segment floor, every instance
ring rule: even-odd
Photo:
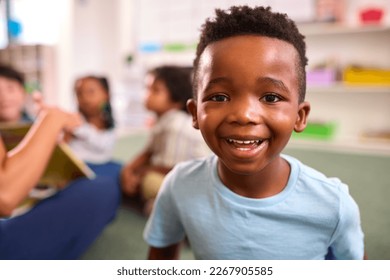
[[[86,260],[142,260],[146,259],[148,251],[148,245],[142,240],[142,233],[146,222],[146,218],[133,209],[124,205],[119,210],[116,219],[107,227],[103,233],[95,242],[82,258]],[[183,246],[181,253],[181,259],[194,259],[191,251],[189,247]]]
[[[288,149],[284,152],[296,157],[305,163],[321,171],[331,177],[338,177],[350,186],[350,192],[360,207],[362,223],[365,236],[366,251],[369,259],[390,259],[390,157],[339,153],[310,150]],[[146,259],[148,247],[142,238],[142,232],[147,219],[127,204],[123,204],[119,210],[117,218],[110,224],[82,258],[85,259]],[[128,137],[119,141],[116,151],[117,159],[126,161],[134,156],[144,145],[147,137],[143,134]],[[181,255],[182,259],[190,259],[194,258],[189,247],[183,247]]]

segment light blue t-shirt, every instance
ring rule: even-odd
[[[144,238],[151,247],[164,247],[177,243],[187,236],[196,259],[324,259],[330,247],[336,259],[362,259],[365,250],[358,206],[348,192],[348,187],[335,178],[329,178],[291,157],[283,155],[292,168],[287,185],[282,192],[272,197],[257,199],[240,196],[223,185],[217,173],[217,157],[213,156],[202,160],[196,160],[179,164],[174,169],[167,177],[157,198],[153,212],[147,223],[144,233]]]

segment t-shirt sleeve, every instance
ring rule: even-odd
[[[340,203],[339,222],[332,239],[331,245],[332,253],[336,259],[340,259],[351,260],[355,259],[359,260],[363,259],[364,253],[364,235],[361,226],[360,212],[357,204],[349,194],[347,185],[342,184],[340,192]]]
[[[176,169],[174,169],[171,173],[167,175],[156,199],[153,211],[147,222],[143,235],[146,242],[151,246],[159,248],[165,247],[179,242],[184,239],[185,233],[180,218],[173,191],[174,190]]]

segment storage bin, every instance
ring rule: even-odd
[[[304,131],[300,133],[298,133],[294,132],[292,136],[297,139],[301,138],[310,139],[326,140],[330,140],[334,137],[336,130],[336,123],[332,122],[326,123],[315,122],[312,122],[308,123]]]
[[[383,69],[367,68],[349,67],[344,70],[343,76],[343,80],[346,84],[353,85],[371,85],[386,86],[390,86],[390,69]]]
[[[307,83],[310,86],[329,86],[335,83],[337,74],[335,69],[321,69],[319,70],[311,70],[307,72],[307,77],[306,75]]]

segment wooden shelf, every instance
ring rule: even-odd
[[[350,26],[341,24],[331,23],[301,23],[303,24],[298,24],[298,28],[303,35],[310,36],[314,36],[318,35],[320,36],[325,35],[346,34],[361,33],[382,32],[386,32],[390,31],[390,26],[376,25],[372,25]]]
[[[327,151],[332,151],[344,153],[365,154],[371,154],[383,156],[390,156],[390,141],[382,140],[369,139],[365,139],[358,137],[353,137],[346,139],[324,140],[295,139],[292,139],[287,146],[287,148],[302,149],[311,149]]]
[[[326,86],[320,86],[308,85],[307,90],[307,92],[314,93],[389,93],[390,95],[390,86],[385,86],[377,85],[379,86],[371,85],[344,85],[346,84],[339,82],[341,83],[335,83],[334,85]]]

